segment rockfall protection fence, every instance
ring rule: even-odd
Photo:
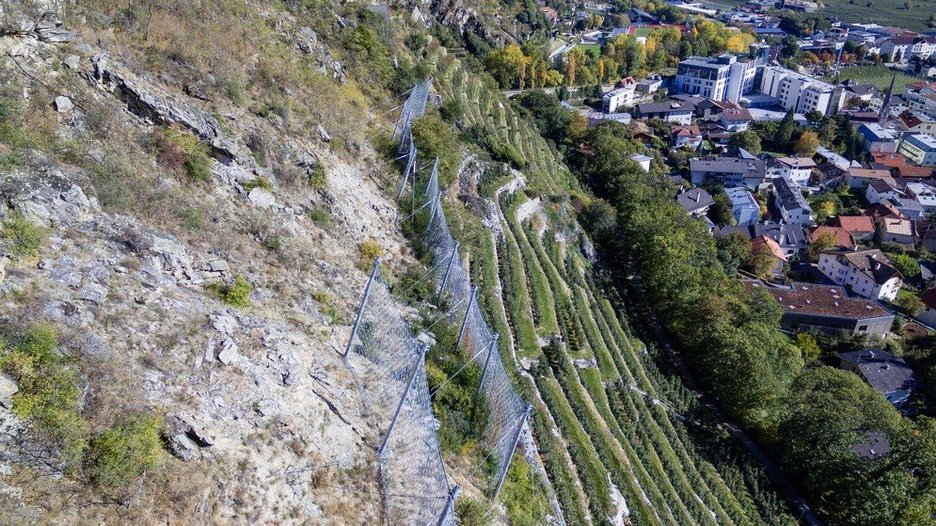
[[[413,121],[422,116],[425,110],[432,81],[432,76],[425,81],[417,85],[411,90],[409,95],[403,105],[394,129],[393,136],[395,138],[399,137],[398,149],[401,153],[405,151],[411,142],[411,126]]]
[[[488,419],[485,431],[486,444],[496,465],[496,480],[492,494],[496,497],[505,479],[522,430],[529,416],[531,406],[524,402],[514,388],[497,346],[498,336],[490,328],[477,301],[477,290],[472,286],[468,272],[464,265],[459,245],[450,230],[443,206],[443,195],[439,179],[439,164],[436,158],[432,165],[432,170],[424,185],[420,185],[416,177],[418,170],[418,152],[410,136],[406,143],[405,156],[407,160],[398,193],[398,200],[408,200],[413,227],[424,224],[423,231],[413,233],[419,235],[432,255],[433,267],[431,273],[436,285],[439,305],[452,305],[447,314],[450,320],[460,325],[455,352],[461,351],[467,360],[474,360],[483,367],[479,388],[488,406]],[[405,195],[408,186],[410,191],[409,199]],[[423,221],[416,221],[418,214]]]
[[[379,422],[381,437],[377,453],[377,464],[385,522],[390,525],[456,526],[454,503],[460,491],[460,486],[449,484],[437,435],[439,424],[432,411],[432,397],[445,383],[430,392],[424,365],[428,346],[416,337],[403,317],[381,272],[381,260],[377,258],[363,292],[344,353],[345,363],[354,375],[364,400],[367,416]],[[477,302],[477,289],[472,286],[459,249],[459,245],[450,232],[443,208],[438,159],[432,164],[432,170],[424,185],[419,185],[417,153],[411,134],[411,123],[424,113],[432,78],[412,88],[393,133],[400,138],[400,150],[407,162],[396,199],[401,200],[409,187],[410,214],[402,223],[412,220],[414,234],[419,235],[432,254],[434,267],[423,278],[436,282],[438,305],[450,305],[443,317],[460,326],[454,352],[463,354],[465,363],[456,375],[472,361],[483,367],[478,389],[487,405],[485,444],[489,452],[475,473],[493,459],[496,477],[491,494],[496,498],[505,479],[531,409],[515,391],[500,355],[497,334],[490,329]],[[365,358],[360,367],[366,368],[365,374],[358,374],[350,360],[352,354]]]
[[[402,316],[389,288],[382,278],[379,257],[375,262],[356,315],[344,357],[360,383],[359,388],[364,398],[367,417],[386,423],[380,426],[381,439],[377,452],[377,466],[386,524],[398,525],[455,526],[454,501],[460,489],[458,485],[450,488],[437,437],[438,423],[432,412],[431,396],[425,371],[425,356],[428,346],[417,339]],[[350,364],[350,353],[367,358],[365,374],[358,375]]]

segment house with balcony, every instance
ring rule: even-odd
[[[902,284],[902,275],[891,263],[885,254],[878,249],[867,249],[854,251],[832,250],[822,252],[819,257],[818,268],[824,275],[837,284],[864,298],[893,301]]]

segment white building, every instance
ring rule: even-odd
[[[768,66],[763,68],[763,74],[760,88],[762,93],[778,99],[785,109],[804,114],[814,111],[827,115],[842,108],[843,102],[843,90],[821,80],[777,66]]]
[[[897,152],[897,135],[895,131],[891,129],[886,129],[877,123],[862,123],[857,130],[863,141],[865,150],[871,153],[877,152],[892,153]]]
[[[936,209],[936,188],[921,182],[912,182],[906,184],[906,190],[908,195],[918,201],[926,214],[932,214]]]
[[[902,277],[899,271],[892,266],[888,258],[877,248],[857,251],[827,251],[820,254],[818,265],[820,271],[837,284],[847,287],[855,294],[869,299],[883,299],[891,301],[895,298],[902,284]]]
[[[815,225],[815,218],[809,205],[797,186],[792,183],[789,179],[782,177],[773,180],[771,190],[774,199],[773,203],[774,207],[778,212],[783,222],[790,224],[805,225]]]
[[[732,215],[737,225],[742,226],[748,226],[754,224],[758,221],[760,214],[760,208],[756,200],[748,190],[742,187],[733,187],[725,190],[732,204]]]
[[[900,143],[899,150],[907,159],[916,164],[923,166],[936,166],[936,137],[929,134],[909,134],[904,135]]]
[[[619,108],[633,105],[635,100],[636,84],[629,83],[622,87],[615,89],[604,94],[602,100],[602,111],[609,114],[616,113]]]
[[[714,58],[694,56],[688,58],[680,62],[674,82],[674,92],[700,96],[719,101],[726,100],[737,101],[744,94],[752,90],[757,69],[758,61],[738,62],[737,57],[729,54],[724,54]]]
[[[817,165],[810,157],[782,157],[769,162],[767,168],[767,179],[788,178],[795,186],[804,186],[808,184],[812,171]]]
[[[649,172],[651,165],[652,161],[652,157],[646,155],[640,154],[634,154],[630,156],[630,159],[636,162],[645,172]]]
[[[906,88],[902,96],[910,109],[932,119],[936,119],[936,84],[930,84],[917,88]]]

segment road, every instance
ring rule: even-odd
[[[507,97],[510,97],[519,93],[522,91],[530,91],[531,89],[522,90],[515,89],[511,90],[502,90],[501,93]],[[555,93],[561,87],[546,87],[544,88],[536,88],[548,93]],[[602,85],[602,91],[605,92],[609,91],[614,88],[614,84]],[[574,93],[583,87],[573,86],[567,88],[570,93]],[[591,89],[591,87],[587,87],[584,89]]]

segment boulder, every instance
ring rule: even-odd
[[[74,70],[79,69],[80,65],[80,57],[77,55],[68,55],[63,61],[63,65],[68,68]]]
[[[221,345],[221,349],[217,356],[218,361],[225,365],[228,365],[236,359],[238,355],[238,347],[234,341],[230,339],[225,339]]]
[[[54,99],[54,106],[56,110],[60,113],[65,113],[70,112],[74,107],[74,103],[67,97],[63,96],[59,96]]]
[[[102,304],[108,293],[108,289],[104,286],[97,283],[92,282],[85,285],[77,294],[77,298],[91,303],[97,305]]]
[[[251,203],[258,207],[267,208],[275,204],[275,197],[269,192],[261,188],[257,187],[249,191],[247,198]]]
[[[12,398],[15,393],[18,392],[18,385],[13,379],[4,373],[0,373],[0,405],[8,409],[12,409]]]
[[[199,454],[199,449],[197,444],[184,432],[180,432],[169,436],[167,440],[171,454],[184,461],[189,461],[195,459]]]

